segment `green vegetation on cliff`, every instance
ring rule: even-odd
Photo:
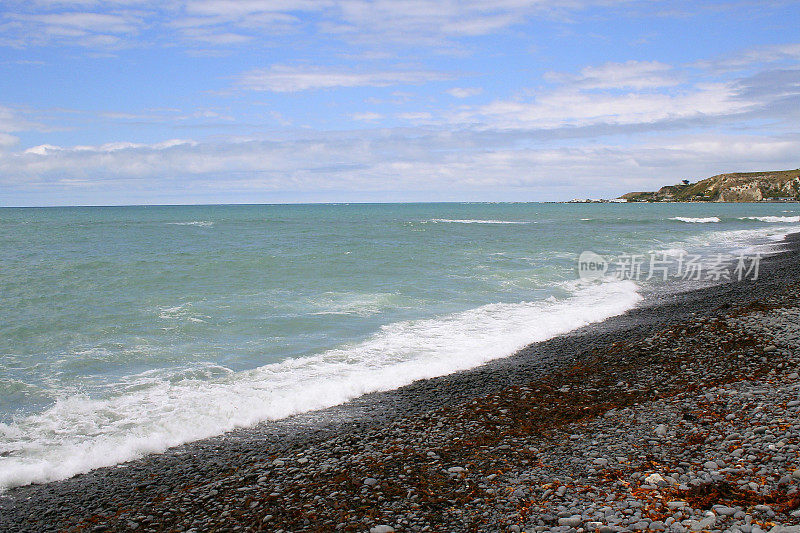
[[[620,197],[631,202],[694,202],[698,201],[727,202],[796,201],[800,201],[800,169],[795,170],[721,174],[693,183],[686,180],[681,184],[665,186],[655,192],[633,192]]]

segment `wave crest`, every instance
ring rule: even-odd
[[[679,221],[689,223],[716,223],[721,222],[720,218],[714,216],[712,217],[671,217],[670,220]]]

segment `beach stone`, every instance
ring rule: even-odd
[[[371,528],[370,529],[370,533],[394,533],[395,529],[391,526],[387,525],[379,525]]]
[[[374,486],[378,484],[378,480],[374,478],[366,478],[365,480],[364,478],[363,484],[369,486]]]
[[[664,424],[659,424],[655,429],[654,431],[657,436],[662,437],[666,436],[668,432],[668,427]]]
[[[656,485],[656,486],[665,482],[664,478],[658,473],[654,473],[649,475],[644,479],[645,483],[652,485]]]
[[[462,467],[456,466],[452,467],[448,467],[447,471],[452,474],[456,474],[461,473],[466,471],[466,469]]]
[[[582,516],[578,514],[570,516],[559,518],[557,523],[562,526],[577,527],[583,522]]]

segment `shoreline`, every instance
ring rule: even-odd
[[[327,530],[331,523],[303,505],[317,506],[319,500],[303,497],[303,488],[326,485],[312,480],[333,477],[338,485],[355,483],[338,512],[363,495],[360,462],[334,463],[323,473],[319,456],[339,447],[356,446],[364,437],[381,441],[383,432],[408,426],[424,435],[442,433],[447,413],[460,412],[454,420],[457,426],[474,421],[475,413],[465,415],[464,406],[500,393],[520,396],[520,387],[537,380],[560,380],[580,363],[625,343],[638,342],[676,323],[719,315],[783,293],[800,278],[797,262],[800,235],[794,233],[785,239],[787,251],[764,259],[762,277],[756,282],[730,283],[667,296],[621,315],[527,347],[513,356],[493,361],[478,368],[418,382],[392,391],[368,394],[343,405],[267,423],[179,447],[118,466],[102,468],[67,480],[12,489],[0,498],[0,528],[35,531],[58,530],[137,530],[226,529],[238,523],[244,530]],[[577,405],[585,401],[592,413],[616,399],[598,403],[596,393],[584,394],[548,405],[551,421],[568,425]],[[362,516],[333,524],[343,530],[364,530],[387,522],[377,523],[368,509],[362,509]],[[298,492],[269,490],[300,474],[301,478],[312,470],[317,478],[295,482]],[[439,502],[428,510],[428,526],[436,529],[436,521],[449,503]],[[371,459],[363,449],[356,455],[378,472],[393,461]],[[446,480],[488,476],[471,469],[447,472]],[[386,486],[383,501],[414,501],[408,493],[403,497]],[[378,492],[368,487],[383,487],[388,472],[380,479],[366,473],[364,479],[376,479],[375,485],[366,485],[368,497]],[[223,521],[196,521],[205,514],[196,506],[201,503]],[[549,421],[528,436],[539,440],[550,428]],[[432,460],[428,454],[413,455],[415,466]],[[420,475],[415,492],[435,478]],[[487,409],[501,420],[505,413],[491,404]],[[648,401],[646,396],[635,392],[627,400]],[[560,404],[564,420],[551,417]],[[437,481],[435,489],[447,492],[448,486]],[[414,530],[397,521],[392,527]],[[464,454],[474,450],[474,446],[462,446]],[[399,439],[397,446],[415,447]],[[228,514],[222,509],[212,504],[228,506]],[[351,504],[350,511],[358,511],[359,505]],[[569,371],[552,373],[553,367]],[[292,494],[288,506],[284,494]],[[272,511],[276,505],[287,512]],[[397,471],[393,477],[408,476]]]

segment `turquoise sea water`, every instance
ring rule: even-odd
[[[798,204],[359,204],[337,205],[196,206],[0,209],[0,488],[65,477],[238,427],[344,402],[366,392],[396,388],[417,379],[446,374],[510,354],[521,347],[621,313],[637,304],[645,287],[632,281],[578,282],[575,262],[580,251],[591,250],[608,256],[663,250],[711,253],[746,249],[800,228]]]

